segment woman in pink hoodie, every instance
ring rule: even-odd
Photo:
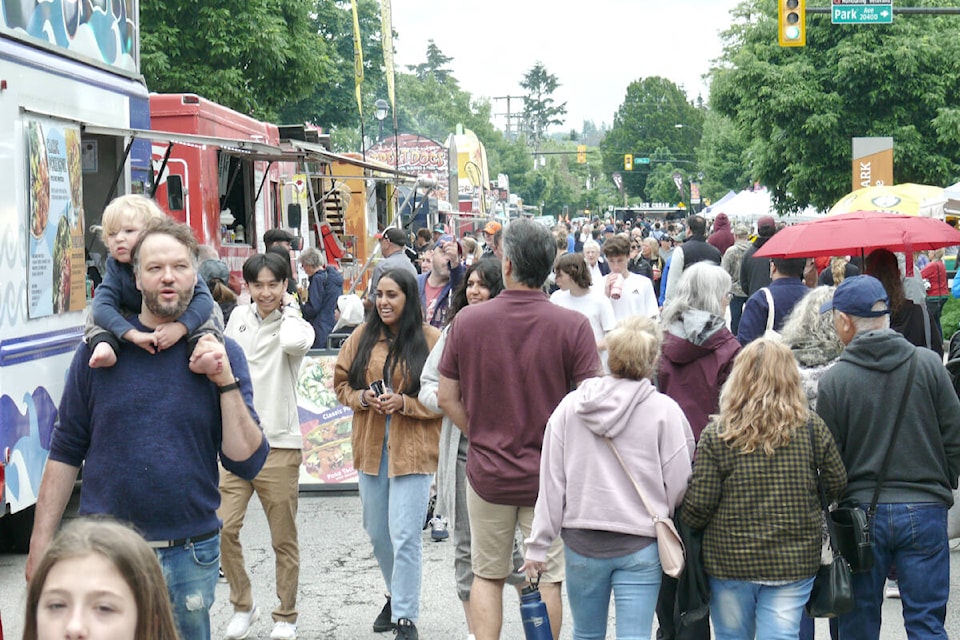
[[[652,319],[633,315],[607,335],[610,376],[588,379],[560,403],[548,422],[541,454],[540,487],[530,539],[526,539],[526,562],[521,570],[532,576],[545,568],[547,549],[558,534],[564,541],[567,589],[574,625],[574,638],[605,638],[611,591],[615,597],[617,638],[649,638],[661,579],[661,572],[654,524],[632,482],[631,475],[659,516],[671,516],[681,503],[688,482],[695,445],[692,431],[678,403],[657,391],[651,382],[663,335]],[[612,441],[627,469],[619,462],[607,442]]]

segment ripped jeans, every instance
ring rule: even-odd
[[[191,542],[183,546],[164,549],[155,549],[167,586],[177,627],[182,640],[207,640],[211,638],[210,610],[213,604],[218,577],[220,554],[220,535],[195,543]]]

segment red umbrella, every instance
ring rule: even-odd
[[[874,211],[856,211],[846,214],[832,215],[813,221],[787,227],[779,231],[754,253],[755,257],[788,258],[869,254],[873,249],[883,248],[896,252],[908,253],[960,244],[960,231],[937,219]]]

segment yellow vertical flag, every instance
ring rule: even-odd
[[[353,20],[355,59],[355,87],[358,110],[362,120],[362,104],[361,89],[364,76],[362,46],[357,4],[357,0],[351,0]]]
[[[388,97],[396,125],[396,110],[395,89],[394,64],[392,34],[392,17],[391,0],[381,0],[381,28],[383,56]]]

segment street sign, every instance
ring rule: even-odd
[[[836,24],[891,24],[893,19],[892,3],[888,0],[833,0],[831,15],[831,23]]]
[[[648,157],[638,157],[634,159],[637,164],[650,164],[650,158]]]

